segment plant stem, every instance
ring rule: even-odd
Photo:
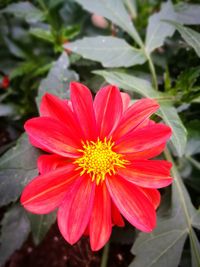
[[[147,59],[149,67],[150,73],[151,71],[152,79],[152,83],[155,90],[158,90],[158,86],[157,77],[154,65],[150,54],[146,51],[144,43],[141,46],[141,48],[143,52]]]
[[[152,80],[153,86],[155,90],[158,90],[158,86],[157,77],[154,65],[152,60],[150,56],[148,54],[147,56],[148,62],[150,71],[152,75]]]
[[[102,256],[101,263],[100,267],[106,267],[107,266],[109,251],[109,245],[110,247],[109,241],[104,247]]]

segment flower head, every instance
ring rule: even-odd
[[[74,82],[70,84],[71,100],[62,100],[52,94],[45,94],[42,100],[40,108],[40,117],[28,120],[25,125],[31,144],[49,153],[39,157],[38,164],[40,175],[32,180],[23,191],[21,198],[21,202],[26,209],[33,213],[42,214],[48,213],[57,208],[58,212],[57,216],[59,228],[63,236],[69,243],[74,244],[84,234],[90,235],[90,243],[93,250],[98,250],[108,241],[113,225],[124,226],[123,216],[134,226],[144,232],[150,232],[156,227],[156,209],[160,202],[160,195],[157,189],[173,183],[170,174],[171,163],[164,160],[149,160],[162,152],[171,134],[170,128],[163,124],[154,122],[148,118],[160,107],[154,99],[140,99],[130,106],[130,99],[128,95],[120,92],[116,86],[107,86],[99,90],[94,100],[88,88],[79,83]]]

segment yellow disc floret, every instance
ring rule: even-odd
[[[127,162],[127,161],[123,159],[123,156],[113,151],[112,148],[114,146],[114,142],[105,138],[102,142],[99,138],[96,142],[90,141],[83,142],[83,149],[79,150],[82,154],[82,156],[74,161],[79,166],[76,168],[81,170],[81,174],[82,176],[85,172],[86,173],[90,174],[92,181],[96,181],[97,185],[101,182],[105,180],[106,174],[110,175],[110,176],[116,173],[116,167],[122,167],[122,169]]]

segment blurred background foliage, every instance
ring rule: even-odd
[[[200,55],[200,6],[199,1],[186,1],[176,0],[167,2],[156,0],[145,0],[141,1],[127,0],[109,0],[111,13],[106,9],[105,0],[99,6],[96,0],[92,1],[91,6],[89,0],[45,0],[23,1],[0,0],[0,152],[2,156],[0,162],[0,203],[1,207],[0,265],[5,263],[16,249],[20,248],[31,231],[35,244],[39,244],[43,239],[55,220],[55,214],[42,216],[29,215],[17,204],[22,189],[32,177],[37,174],[36,159],[40,152],[30,146],[24,133],[16,143],[17,138],[23,133],[23,125],[26,119],[37,115],[39,102],[43,94],[48,91],[61,97],[69,97],[68,85],[71,80],[79,80],[91,88],[94,94],[103,85],[107,82],[114,83],[135,98],[143,96],[157,98],[161,106],[161,112],[157,115],[173,128],[174,135],[170,146],[178,172],[176,185],[171,189],[163,190],[163,203],[159,211],[159,227],[151,237],[155,235],[155,240],[141,233],[137,239],[138,233],[128,226],[124,229],[115,229],[111,241],[120,245],[128,244],[130,248],[136,238],[132,251],[136,257],[129,266],[147,267],[146,257],[150,262],[149,266],[159,267],[178,266],[200,266],[200,245],[198,240],[200,225],[199,207],[200,203],[200,65],[199,59]],[[183,198],[186,204],[186,213],[193,219],[185,224],[182,219],[185,215],[179,209],[173,210],[181,206],[179,198]],[[112,51],[112,47],[117,47],[120,58],[117,62],[116,54]],[[123,19],[118,21],[112,14],[112,10]],[[155,70],[157,74],[151,84],[152,75]],[[130,54],[122,56],[125,48]],[[99,46],[102,50],[102,55],[98,51]],[[133,26],[126,26],[133,21]],[[139,40],[134,30],[139,33]],[[158,30],[155,35],[152,29]],[[167,248],[160,245],[168,244]],[[179,234],[178,229],[184,229]],[[158,90],[155,89],[158,82]],[[156,248],[153,253],[152,247]],[[107,18],[97,16],[97,14]]]

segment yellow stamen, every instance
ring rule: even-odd
[[[113,151],[112,148],[114,146],[114,142],[112,142],[110,138],[108,141],[105,137],[103,141],[102,141],[98,138],[97,142],[91,141],[82,142],[83,148],[78,151],[82,153],[82,155],[80,158],[76,159],[74,163],[78,165],[77,170],[81,170],[80,175],[84,175],[82,174],[87,173],[91,176],[92,181],[96,181],[97,185],[105,180],[106,174],[110,175],[110,176],[116,173],[116,167],[119,168],[124,168],[126,163],[128,163],[128,161],[123,159],[123,156]]]

